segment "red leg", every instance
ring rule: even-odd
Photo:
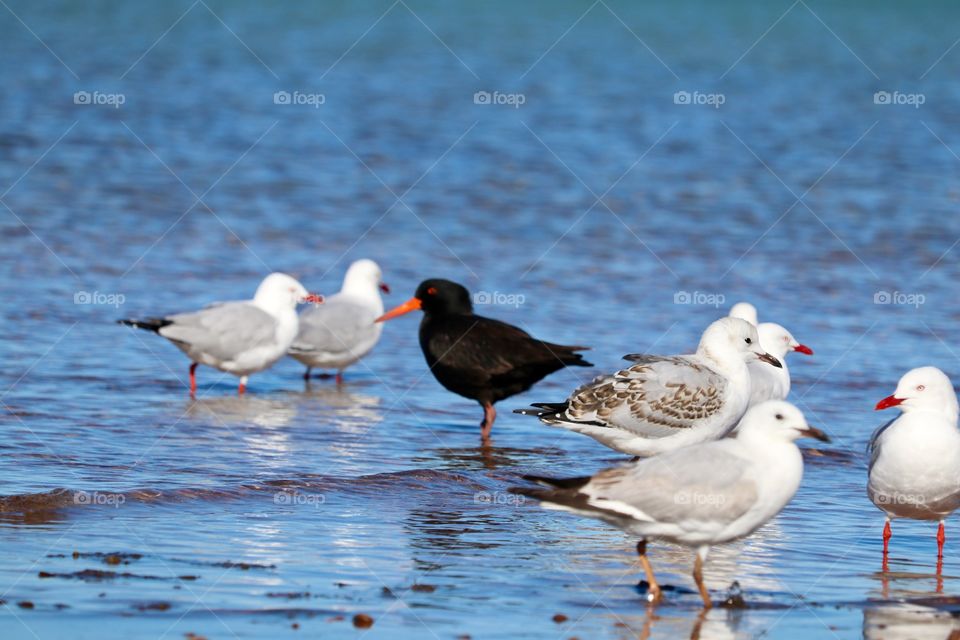
[[[887,519],[883,531],[883,572],[888,570],[887,564],[888,558],[888,549],[889,541],[892,536],[890,521],[891,520]]]
[[[196,380],[195,373],[199,363],[192,363],[189,370],[190,386],[190,392],[191,396],[195,395],[197,386],[196,385]]]
[[[481,425],[481,439],[484,444],[488,443],[494,422],[496,418],[496,411],[492,403],[482,403],[484,410],[484,419]]]
[[[240,396],[244,395],[246,388],[246,384],[248,379],[247,376],[241,376],[238,389],[238,395]]]
[[[342,371],[338,371],[335,377],[335,381],[337,385],[341,385],[343,384],[343,380]]]
[[[945,526],[943,521],[940,521],[937,535],[938,549],[938,560],[942,559],[943,555],[943,548],[945,540]]]

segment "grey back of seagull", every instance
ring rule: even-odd
[[[273,316],[248,302],[227,302],[195,312],[172,315],[167,317],[172,323],[160,329],[159,334],[174,342],[189,354],[194,351],[201,352],[220,361],[231,361],[244,352],[272,345],[276,340],[277,322]]]

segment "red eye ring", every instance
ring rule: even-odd
[[[427,294],[430,295],[436,295],[437,291],[437,289],[433,287],[429,287],[427,290]]]

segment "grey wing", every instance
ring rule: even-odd
[[[899,415],[879,427],[873,432],[868,442],[866,450],[867,455],[869,458],[869,468],[873,466],[879,453],[879,440],[883,434],[899,417]]]
[[[738,519],[756,504],[758,493],[756,482],[748,476],[749,461],[730,450],[734,441],[721,441],[669,452],[628,465],[600,472],[580,491],[589,497],[588,502],[591,506],[642,521],[661,522],[708,521],[712,523],[728,524]]]
[[[318,351],[333,353],[348,351],[352,347],[362,341],[372,338],[376,332],[374,321],[377,315],[373,310],[362,305],[345,300],[330,299],[324,304],[310,307],[300,314],[300,326],[299,333],[290,350],[292,352],[308,353]]]
[[[248,302],[228,302],[191,313],[178,314],[166,317],[172,323],[160,329],[159,334],[173,341],[183,343],[203,352],[221,361],[229,361],[246,351],[273,344],[276,339],[276,320],[269,314]]]
[[[723,406],[727,381],[723,376],[689,356],[663,357],[645,356],[642,361],[611,376],[603,376],[577,390],[570,396],[567,417],[574,421],[589,422],[616,426],[649,437],[663,437],[675,434],[677,429],[689,428],[719,412]]]

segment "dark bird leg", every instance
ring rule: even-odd
[[[488,402],[481,402],[484,410],[484,419],[481,423],[481,438],[484,444],[489,441],[493,425],[496,418],[496,411],[492,403]]]
[[[192,363],[189,370],[190,388],[190,395],[193,396],[196,394],[196,378],[195,373],[199,363]]]
[[[310,378],[310,376],[312,368],[311,366],[307,366],[306,370],[303,376],[303,379],[308,381]]]
[[[693,573],[693,577],[704,603],[704,610],[712,608],[712,602],[708,591],[703,581],[702,569],[709,547],[705,546],[700,546],[696,553]]]
[[[658,603],[662,601],[662,596],[661,589],[655,578],[651,565],[646,554],[646,540],[642,540],[637,543],[637,551],[642,566],[646,575],[646,580],[648,584],[648,598],[653,603]]]

